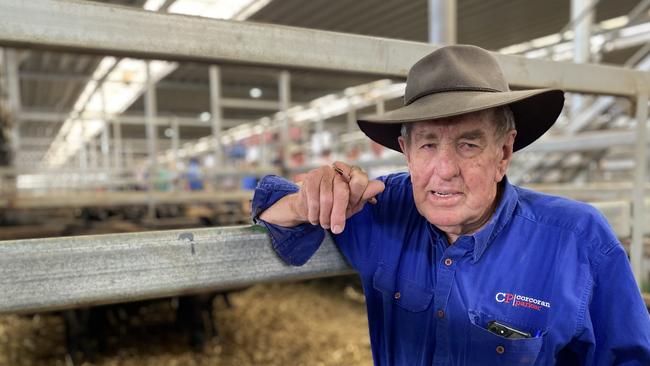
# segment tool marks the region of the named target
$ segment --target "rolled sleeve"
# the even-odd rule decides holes
[[[261,180],[256,188],[252,202],[252,213],[254,223],[266,227],[268,231],[275,252],[287,263],[296,266],[302,265],[308,261],[318,249],[325,236],[325,231],[320,226],[307,223],[289,228],[269,223],[259,218],[262,212],[273,205],[282,198],[289,194],[295,193],[299,191],[299,187],[295,184],[281,177],[274,175],[268,175]]]

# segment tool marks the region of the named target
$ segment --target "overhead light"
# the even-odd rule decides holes
[[[627,25],[629,23],[629,19],[627,15],[622,15],[624,16],[621,16],[602,21],[600,24],[601,29],[609,30],[617,28],[620,28]]]
[[[146,90],[145,86],[147,79],[147,62],[129,58],[125,58],[116,63],[116,59],[112,57],[104,57],[93,74],[93,79],[87,83],[83,91],[77,100],[69,117],[64,123],[53,143],[49,147],[45,160],[50,167],[62,166],[87,141],[93,138],[101,132],[104,124],[104,118],[121,114],[137,100]],[[157,82],[177,68],[177,64],[173,62],[151,60],[149,64],[149,72],[153,83]],[[101,79],[119,80],[121,82],[99,83]],[[101,116],[102,120],[96,120],[97,116]]]
[[[164,134],[167,138],[171,138],[174,137],[174,130],[171,128],[167,128],[166,130],[165,128]]]
[[[145,10],[154,11],[158,11],[165,2],[167,0],[147,0],[143,7]]]
[[[91,118],[90,115],[110,116],[123,113],[146,89],[146,62],[127,58],[123,59],[118,63],[116,57],[104,57],[94,72],[91,80],[86,85],[77,100],[69,117],[64,123],[45,156],[44,163],[52,168],[65,164],[70,156],[73,156],[83,143],[94,137],[102,129],[86,126],[82,137],[78,125]],[[271,0],[216,0],[212,1],[198,0],[177,0],[166,10],[170,13],[177,13],[214,18],[244,20],[268,4]],[[179,66],[175,63],[162,61],[149,61],[149,68],[154,84],[173,71]],[[159,11],[167,0],[147,0],[143,6],[146,11]],[[207,119],[201,118],[205,123],[212,117],[207,112]],[[113,83],[104,83],[103,80],[117,81]],[[69,145],[68,140],[75,141]]]
[[[242,8],[236,15],[232,19],[241,21],[247,19],[255,13],[267,5],[272,0],[256,0],[251,2],[247,6]]]
[[[217,0],[213,1],[197,0],[176,0],[169,8],[169,13],[175,13],[222,19],[230,19],[237,15],[243,10],[257,1],[253,0]]]
[[[255,87],[250,89],[249,94],[251,98],[255,98],[256,99],[261,97],[262,95],[262,90],[259,88]]]
[[[206,111],[207,112],[202,112],[199,116],[199,120],[202,122],[206,122],[206,123],[210,121],[211,119],[211,113]]]
[[[629,37],[644,33],[646,33],[650,31],[650,22],[648,23],[644,23],[632,26],[631,26],[620,31],[620,36],[623,37]]]

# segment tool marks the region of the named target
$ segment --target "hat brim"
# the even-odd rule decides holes
[[[376,142],[395,151],[402,152],[398,142],[402,123],[425,121],[455,116],[505,105],[509,105],[513,113],[517,131],[517,135],[514,145],[514,151],[520,150],[535,141],[541,136],[555,123],[564,105],[564,92],[557,89],[535,89],[504,92],[489,92],[467,91],[442,92],[421,97],[410,104],[383,114],[366,116],[357,121],[360,128],[367,136]]]

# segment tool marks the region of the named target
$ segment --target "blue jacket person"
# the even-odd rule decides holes
[[[350,264],[360,273],[366,298],[373,358],[376,365],[650,365],[650,321],[624,250],[602,215],[589,205],[520,188],[509,183],[505,175],[513,153],[532,143],[549,129],[561,112],[564,98],[561,90],[545,89],[511,91],[493,55],[477,47],[460,45],[439,48],[416,63],[408,74],[403,108],[357,121],[360,129],[374,141],[404,154],[409,173],[393,174],[371,181],[360,168],[339,162],[313,170],[297,185],[276,176],[265,176],[256,189],[252,207],[256,221],[268,227],[274,248],[285,261],[298,266],[306,262],[317,249],[328,229]]]

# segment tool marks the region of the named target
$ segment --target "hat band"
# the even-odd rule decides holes
[[[461,87],[445,88],[429,90],[420,93],[411,98],[407,101],[405,101],[404,106],[408,105],[421,98],[428,95],[445,92],[469,91],[486,92],[503,92],[505,91],[490,88],[476,87],[472,87],[469,86],[465,87]]]

